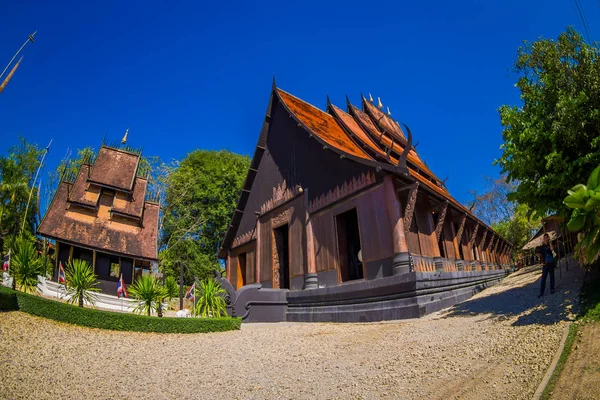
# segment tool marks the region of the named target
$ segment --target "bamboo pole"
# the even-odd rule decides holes
[[[8,64],[6,66],[3,71],[0,75],[0,80],[4,75],[5,73],[12,63],[23,49],[30,41],[34,44],[34,38],[37,31],[33,32],[24,43],[15,54]]]

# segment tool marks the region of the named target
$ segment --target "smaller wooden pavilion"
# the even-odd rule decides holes
[[[544,234],[548,234],[551,242],[558,251],[558,257],[561,258],[572,253],[577,242],[577,235],[566,230],[560,225],[564,222],[563,218],[556,215],[552,215],[542,220],[542,225],[531,239],[523,247],[522,261],[524,265],[531,265],[541,262],[535,252],[537,248],[543,244],[543,238]]]
[[[100,281],[99,287],[104,293],[115,294],[118,279],[122,275],[126,284],[130,284],[138,276],[151,272],[152,265],[157,262],[157,242],[159,211],[158,203],[146,200],[148,181],[140,169],[141,151],[116,145],[110,146],[103,143],[96,157],[84,160],[76,175],[62,177],[53,199],[38,229],[39,234],[56,241],[56,263],[62,262],[64,266],[69,261],[75,259],[85,260],[92,264],[95,273]]]

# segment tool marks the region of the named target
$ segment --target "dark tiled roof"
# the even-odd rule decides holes
[[[370,157],[348,137],[332,116],[284,91],[277,89],[282,99],[289,110],[307,127],[315,134],[328,144],[335,147],[341,151],[359,158],[370,160]]]
[[[153,260],[157,258],[158,205],[153,203],[146,203],[141,224],[129,223],[123,223],[110,219],[105,219],[95,216],[93,212],[82,212],[74,205],[68,205],[67,198],[68,183],[61,182],[53,200],[38,230],[41,235],[85,247],[131,257]]]
[[[405,136],[400,127],[391,118],[376,107],[363,98],[363,107],[367,114],[369,114],[381,129],[387,132],[397,140],[406,140]]]
[[[117,192],[113,205],[112,210],[117,212],[123,214],[138,218],[142,217],[143,208],[147,185],[147,180],[143,178],[137,177],[133,189],[133,193],[131,197],[126,194]]]
[[[83,164],[80,169],[74,184],[71,186],[69,196],[69,201],[96,208],[99,199],[100,191],[100,187],[92,187],[88,188],[88,176],[91,166],[86,164]]]
[[[132,153],[104,146],[100,150],[98,154],[91,173],[90,181],[116,189],[128,191],[132,189],[140,156]]]

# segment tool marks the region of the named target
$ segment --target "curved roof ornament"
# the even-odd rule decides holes
[[[372,95],[371,97],[371,93],[369,93],[369,99],[370,103],[373,103],[374,101]]]
[[[398,160],[398,168],[400,172],[408,177],[409,173],[406,161],[407,161],[408,153],[410,152],[412,145],[412,133],[410,129],[406,124],[402,123],[407,131],[407,143],[403,151]]]

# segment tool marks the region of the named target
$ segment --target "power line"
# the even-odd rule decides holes
[[[585,12],[581,3],[580,0],[572,0],[572,4],[583,29],[583,32],[586,38],[588,43],[591,43],[591,36],[589,26],[587,22],[587,19],[585,15]]]

